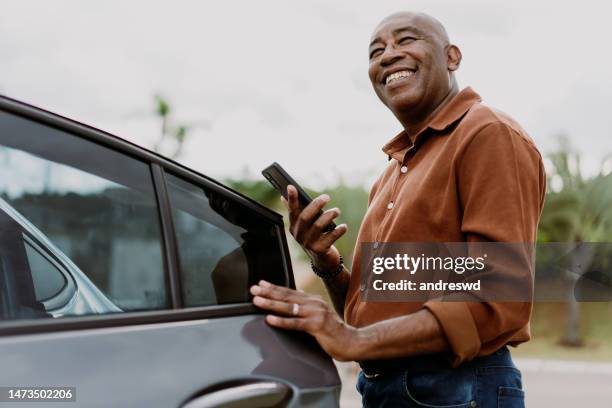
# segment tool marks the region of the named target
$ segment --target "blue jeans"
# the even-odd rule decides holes
[[[477,358],[452,369],[446,359],[440,355],[419,357],[406,360],[407,364],[404,368],[384,372],[372,378],[367,378],[362,371],[359,375],[357,389],[362,397],[363,408],[409,407],[446,408],[524,408],[524,392],[522,388],[521,374],[514,364],[506,346],[491,355]]]

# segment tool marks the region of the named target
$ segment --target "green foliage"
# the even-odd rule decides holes
[[[154,98],[155,108],[154,113],[161,119],[161,127],[160,136],[153,148],[153,151],[160,152],[167,137],[170,137],[174,144],[174,152],[166,154],[171,158],[176,159],[182,154],[182,150],[185,142],[188,137],[190,128],[186,125],[182,124],[174,124],[171,115],[172,110],[169,101],[160,95],[155,95]]]
[[[588,178],[583,177],[580,168],[580,156],[571,150],[566,139],[561,139],[560,148],[557,152],[550,154],[549,158],[553,166],[548,176],[548,189],[544,208],[539,226],[538,242],[566,242],[570,243],[585,242],[610,242],[612,238],[612,174],[605,174],[606,161],[602,162],[598,173]],[[609,254],[601,248],[590,262],[591,269],[608,270]],[[553,253],[545,254],[539,252],[536,263],[549,266],[551,262],[543,257],[553,257]],[[538,268],[538,276],[553,276],[556,271]]]
[[[316,191],[304,187],[309,195],[313,198],[321,194],[326,193],[331,197],[331,201],[326,208],[338,207],[343,214],[335,220],[336,224],[346,223],[348,227],[347,233],[336,242],[336,246],[345,259],[347,266],[351,264],[353,251],[361,221],[365,213],[367,206],[368,192],[362,187],[357,186],[353,187],[339,183],[338,185],[328,188],[323,191]],[[243,194],[267,207],[271,208],[282,213],[285,217],[285,224],[288,225],[287,214],[284,206],[282,206],[279,193],[274,190],[266,180],[243,180],[225,179],[224,183]]]
[[[580,155],[572,151],[565,139],[561,139],[561,146],[559,150],[549,156],[553,168],[548,176],[548,192],[546,196],[545,204],[539,227],[539,242],[605,242],[612,240],[612,174],[605,174],[605,160],[601,165],[599,173],[589,178],[583,178],[580,169]]]
[[[156,112],[158,116],[162,117],[166,117],[169,115],[170,111],[170,106],[167,100],[161,96],[159,95],[155,95],[156,108]]]
[[[572,151],[566,138],[560,138],[560,150],[548,155],[553,166],[548,176],[548,189],[543,212],[539,226],[538,241],[543,242],[605,242],[612,240],[612,174],[605,174],[606,161],[602,162],[598,174],[588,178],[582,176],[580,162],[580,155]],[[566,273],[565,278],[569,283],[567,290],[566,317],[566,329],[560,341],[562,345],[575,347],[585,345],[580,328],[580,306],[572,292],[578,278],[575,273]],[[609,255],[597,256],[587,252],[580,256],[574,250],[570,264],[587,265],[585,269],[590,270],[594,268],[607,267]],[[538,271],[539,276],[552,274],[554,272],[540,269]]]
[[[280,210],[281,206],[280,195],[271,186],[266,180],[243,180],[227,179],[222,182],[231,188],[241,193],[267,207],[276,210]]]
[[[342,213],[336,220],[336,224],[346,223],[348,227],[347,233],[336,242],[336,246],[345,259],[345,261],[350,268],[355,242],[356,244],[358,231],[367,208],[368,192],[363,187],[357,186],[347,186],[341,183],[331,188],[328,188],[322,191],[331,197],[331,201],[327,208],[338,207]]]

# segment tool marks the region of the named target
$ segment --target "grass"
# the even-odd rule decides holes
[[[559,345],[559,341],[563,333],[565,322],[565,303],[539,303],[534,306],[534,310],[531,327],[532,331],[532,340],[513,349],[513,356],[535,358],[592,361],[612,361],[612,302],[598,302],[588,303],[580,303],[581,313],[581,331],[584,341],[584,347],[568,347]]]

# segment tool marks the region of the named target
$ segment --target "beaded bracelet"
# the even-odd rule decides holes
[[[334,278],[340,274],[344,267],[344,261],[342,256],[340,254],[340,261],[339,265],[336,270],[335,270],[331,272],[322,272],[313,264],[312,259],[310,263],[313,271],[317,276],[324,280],[328,280]]]

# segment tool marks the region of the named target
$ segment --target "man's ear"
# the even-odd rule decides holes
[[[450,44],[447,49],[447,64],[448,70],[452,72],[457,70],[459,67],[462,59],[462,55],[460,50],[457,46]]]

